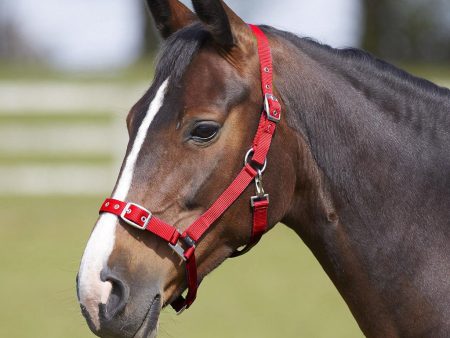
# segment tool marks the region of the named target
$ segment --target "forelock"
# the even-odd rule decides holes
[[[178,31],[167,39],[157,57],[156,76],[155,81],[166,79],[170,76],[172,86],[178,84],[185,72],[187,68],[206,40],[209,34],[202,26],[200,23],[195,23]]]

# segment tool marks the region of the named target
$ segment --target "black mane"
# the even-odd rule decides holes
[[[390,63],[378,58],[366,51],[356,48],[345,48],[341,49],[332,47],[328,45],[320,43],[310,38],[300,37],[290,32],[279,30],[269,26],[261,26],[263,30],[273,35],[279,36],[285,39],[312,57],[322,57],[331,61],[330,57],[345,63],[346,62],[351,62],[353,68],[356,63],[366,68],[371,68],[381,73],[390,75],[428,92],[439,95],[450,96],[450,90],[439,86],[425,79],[414,76]]]

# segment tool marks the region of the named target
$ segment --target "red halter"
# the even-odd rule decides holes
[[[173,250],[185,261],[188,292],[185,300],[181,295],[170,305],[179,313],[191,305],[196,297],[198,285],[197,268],[195,258],[195,250],[196,244],[208,229],[233,203],[244,191],[251,182],[255,179],[257,194],[251,198],[251,204],[253,211],[253,224],[250,242],[243,250],[237,252],[232,256],[237,256],[246,252],[257,243],[267,228],[267,212],[269,204],[269,195],[264,193],[262,186],[262,174],[266,166],[266,158],[277,124],[281,117],[281,105],[272,93],[272,58],[268,39],[258,26],[249,25],[257,40],[261,72],[262,90],[264,98],[264,108],[252,146],[246,155],[244,167],[235,179],[210,207],[182,233],[176,228],[153,216],[151,212],[139,205],[108,198],[101,206],[100,213],[111,213],[120,217],[123,221],[136,228],[149,231],[166,241]],[[183,243],[182,247],[179,242]]]

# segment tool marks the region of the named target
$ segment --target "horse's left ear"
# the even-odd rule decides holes
[[[212,36],[214,40],[218,45],[226,50],[228,50],[235,46],[244,45],[247,39],[251,38],[251,34],[248,25],[221,0],[192,0],[193,6],[198,17],[203,23]]]
[[[179,1],[177,0],[147,0],[147,4],[155,21],[156,26],[163,38],[165,39],[178,30],[192,23],[198,19],[193,12]]]

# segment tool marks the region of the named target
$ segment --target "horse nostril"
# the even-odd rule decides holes
[[[103,314],[104,318],[108,321],[114,318],[120,311],[124,309],[127,303],[129,296],[129,287],[121,280],[115,277],[111,276],[105,276],[105,281],[110,282],[112,285],[111,292],[105,305],[102,304],[103,310]]]

